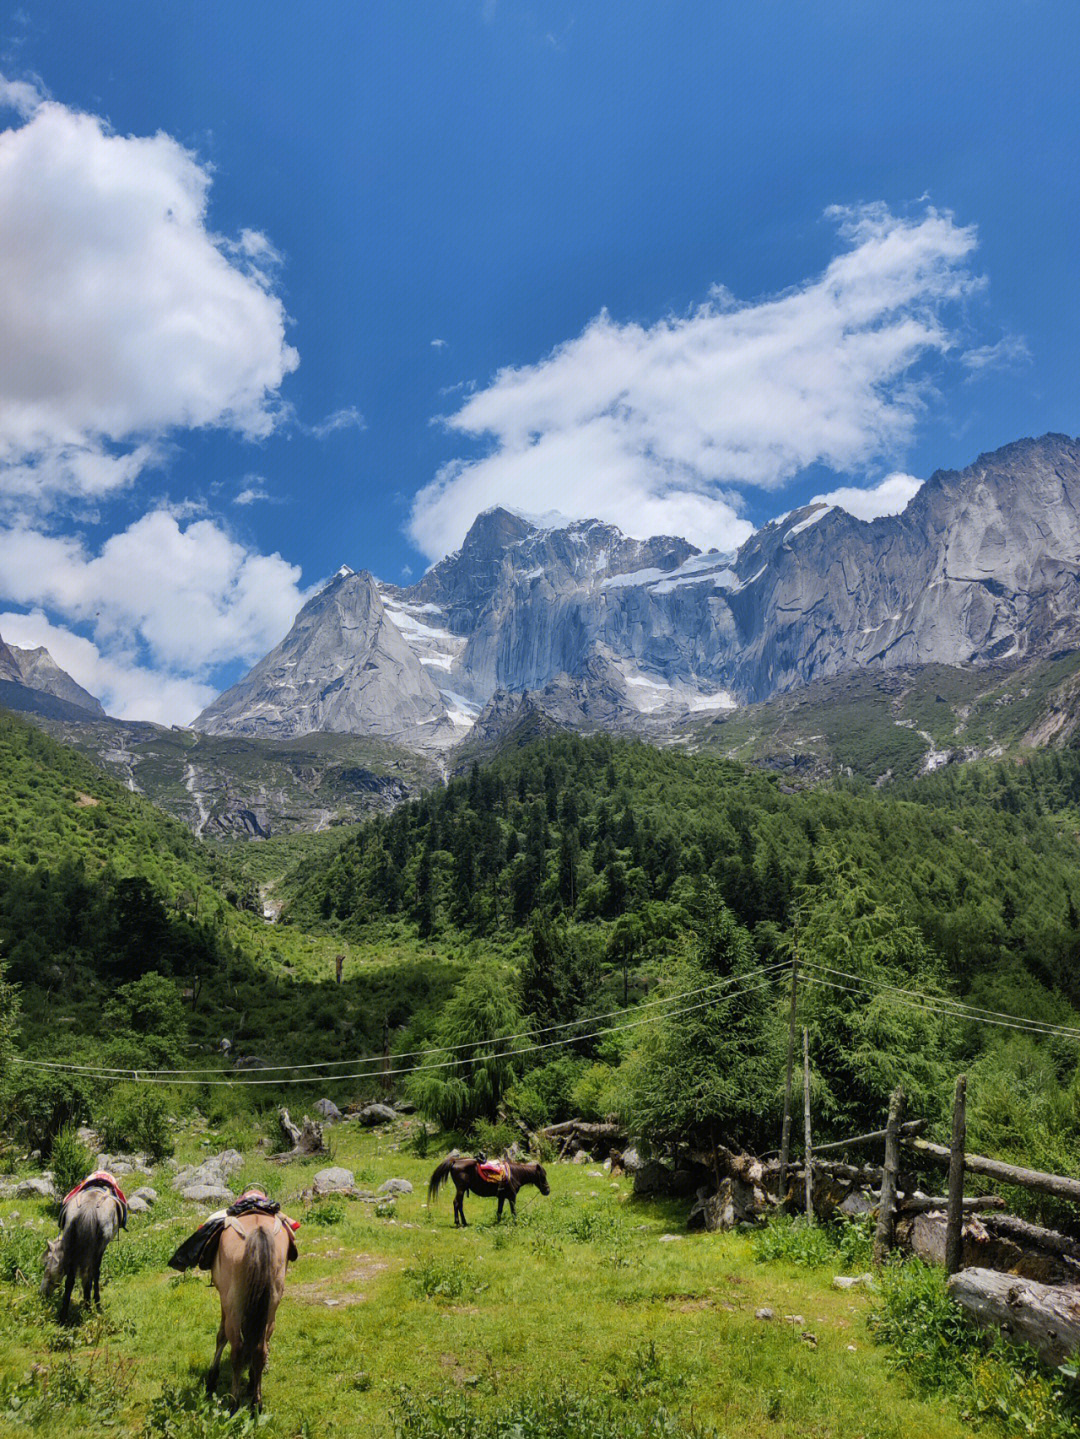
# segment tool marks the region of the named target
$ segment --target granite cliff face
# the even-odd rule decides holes
[[[88,719],[105,718],[105,712],[99,701],[56,664],[48,650],[42,647],[28,649],[7,645],[0,637],[0,703],[9,709],[59,718]]]
[[[680,537],[633,540],[595,519],[544,527],[502,508],[479,515],[460,550],[441,561],[411,588],[380,586],[369,576],[340,575],[305,607],[288,639],[197,721],[197,727],[220,733],[296,734],[319,728],[381,734],[421,748],[458,739],[489,704],[479,734],[520,711],[505,696],[532,693],[547,716],[576,728],[658,725],[769,698],[809,682],[855,670],[986,664],[1080,648],[1080,440],[1052,435],[1013,443],[961,471],[935,472],[901,515],[864,522],[828,505],[808,506],[762,528],[734,555],[704,554]]]
[[[374,735],[390,739],[404,738],[421,746],[452,741],[453,727],[438,688],[386,612],[372,576],[342,567],[330,584],[304,605],[286,638],[245,676],[199,716],[194,727],[207,733],[288,738],[320,731]]]

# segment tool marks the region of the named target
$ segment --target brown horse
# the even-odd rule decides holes
[[[221,1320],[213,1363],[207,1377],[207,1394],[212,1395],[217,1384],[221,1358],[226,1342],[230,1345],[232,1376],[231,1394],[233,1409],[239,1406],[242,1371],[250,1369],[249,1395],[254,1409],[262,1409],[261,1381],[289,1260],[297,1256],[290,1229],[281,1216],[252,1213],[226,1219],[210,1274],[221,1300]]]
[[[510,1177],[494,1183],[482,1177],[478,1171],[479,1162],[475,1157],[451,1153],[435,1168],[429,1183],[429,1203],[435,1200],[442,1185],[448,1179],[452,1179],[456,1191],[453,1208],[455,1227],[468,1225],[464,1213],[464,1196],[469,1192],[482,1197],[498,1197],[497,1219],[501,1220],[505,1201],[509,1201],[512,1216],[516,1216],[516,1195],[523,1185],[535,1185],[544,1196],[551,1193],[545,1170],[539,1162],[520,1163],[506,1162]]]

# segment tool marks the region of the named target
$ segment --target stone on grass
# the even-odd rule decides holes
[[[590,1152],[584,1149],[579,1149],[572,1157],[572,1163],[577,1164],[593,1163],[593,1157]]]
[[[670,1233],[665,1233],[659,1237],[659,1242],[674,1242],[680,1240],[683,1236]]]
[[[764,1321],[772,1321],[775,1317],[774,1311],[768,1307],[763,1307],[755,1310],[755,1318]]]
[[[18,1183],[14,1191],[14,1198],[38,1197],[49,1199],[57,1199],[57,1194],[51,1179],[43,1176],[35,1176],[24,1180]]]
[[[137,1195],[133,1195],[128,1198],[128,1208],[130,1213],[142,1213],[149,1212],[150,1207],[147,1201]]]
[[[833,1288],[841,1290],[848,1290],[859,1286],[874,1287],[874,1276],[868,1272],[858,1276],[835,1276],[832,1282]]]
[[[232,1203],[235,1198],[233,1192],[223,1185],[206,1183],[192,1183],[187,1185],[180,1190],[180,1197],[186,1201],[203,1203],[210,1202],[228,1204]]]
[[[158,1195],[156,1190],[148,1186],[142,1186],[134,1191],[130,1197],[132,1199],[139,1199],[148,1205],[152,1205],[158,1201]]]
[[[340,1121],[342,1117],[341,1112],[334,1102],[326,1097],[315,1102],[313,1107],[326,1123],[334,1123]]]
[[[365,1106],[360,1110],[357,1116],[360,1123],[369,1127],[395,1121],[398,1117],[396,1111],[386,1104],[374,1103]]]
[[[326,1194],[344,1190],[351,1190],[354,1186],[354,1177],[352,1172],[342,1167],[328,1167],[316,1173],[313,1180],[314,1191],[318,1194]]]
[[[381,1195],[411,1194],[414,1190],[411,1182],[404,1178],[390,1178],[379,1186],[377,1193]]]
[[[621,1166],[625,1172],[631,1174],[644,1167],[646,1161],[644,1161],[635,1147],[631,1146],[623,1152],[620,1160]]]
[[[399,1100],[394,1103],[393,1108],[398,1114],[409,1115],[416,1113],[417,1107],[414,1102],[407,1100]]]
[[[171,1187],[180,1191],[191,1186],[215,1186],[225,1190],[227,1177],[243,1167],[243,1158],[236,1150],[228,1149],[203,1161],[198,1167],[184,1166],[173,1179]]]

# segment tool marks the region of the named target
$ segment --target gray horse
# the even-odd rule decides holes
[[[41,1286],[42,1297],[48,1297],[63,1276],[65,1286],[60,1315],[60,1322],[66,1322],[72,1292],[77,1276],[82,1282],[84,1307],[90,1306],[92,1286],[94,1302],[100,1309],[100,1271],[103,1254],[108,1244],[117,1234],[121,1218],[119,1202],[108,1189],[93,1186],[73,1196],[63,1210],[61,1234],[49,1242],[44,1259],[44,1275]]]

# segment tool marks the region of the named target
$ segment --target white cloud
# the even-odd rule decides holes
[[[366,421],[363,415],[354,404],[334,411],[323,420],[309,427],[309,433],[320,439],[340,430],[351,428],[362,430],[366,428]]]
[[[1008,368],[1014,365],[1030,362],[1031,358],[1029,347],[1023,337],[1009,334],[1004,336],[994,344],[987,344],[967,350],[961,357],[962,364],[974,374],[990,368]]]
[[[233,499],[232,503],[238,506],[247,506],[257,502],[269,501],[273,498],[267,488],[265,481],[258,475],[250,475],[245,478],[244,486]]]
[[[186,677],[165,675],[139,664],[135,657],[118,652],[106,657],[93,642],[51,622],[39,608],[26,614],[10,611],[0,614],[0,633],[7,642],[22,648],[46,647],[63,670],[102,702],[107,712],[116,718],[146,720],[163,724],[188,723],[217,695],[214,687]]]
[[[447,348],[448,343],[445,339],[437,338],[433,338],[430,342],[431,348],[442,349]]]
[[[12,110],[21,117],[26,119],[33,115],[45,99],[43,89],[38,83],[23,81],[12,81],[0,74],[0,109]]]
[[[18,515],[72,498],[94,498],[128,485],[159,452],[160,443],[173,429],[226,426],[252,438],[268,435],[277,421],[279,386],[299,360],[286,338],[286,314],[271,285],[279,258],[266,238],[248,229],[234,243],[214,234],[206,224],[210,172],[170,136],[116,136],[101,120],[43,98],[31,85],[5,81],[0,95],[25,121],[0,133],[0,498]]]
[[[815,496],[813,503],[823,502],[843,509],[856,518],[863,520],[871,520],[877,517],[901,513],[923,484],[922,480],[902,472],[888,474],[878,485],[866,488],[852,487],[840,487],[828,493]]]
[[[433,559],[458,546],[475,514],[494,503],[612,520],[630,534],[681,533],[703,547],[730,548],[749,534],[734,486],[780,487],[814,461],[844,473],[897,449],[910,439],[924,400],[916,363],[953,347],[945,309],[978,286],[967,265],[976,245],[975,231],[932,209],[905,220],[878,205],[831,211],[845,246],[821,275],[775,297],[741,304],[719,287],[690,315],[667,317],[650,326],[614,321],[606,312],[536,365],[502,371],[470,396],[446,422],[453,431],[492,442],[488,456],[449,464],[415,499],[408,530],[422,551]]]
[[[169,712],[170,720],[185,721],[193,715],[171,711],[189,696],[211,697],[210,677],[217,666],[236,660],[252,662],[281,640],[306,597],[299,588],[300,570],[276,555],[265,556],[244,548],[212,519],[195,520],[182,527],[175,514],[164,508],[151,511],[91,553],[79,537],[49,535],[27,528],[0,529],[0,564],[6,598],[20,606],[38,608],[89,631],[100,658],[130,677],[123,703],[133,706],[138,695],[146,701],[141,714]],[[153,699],[160,685],[163,697]]]

